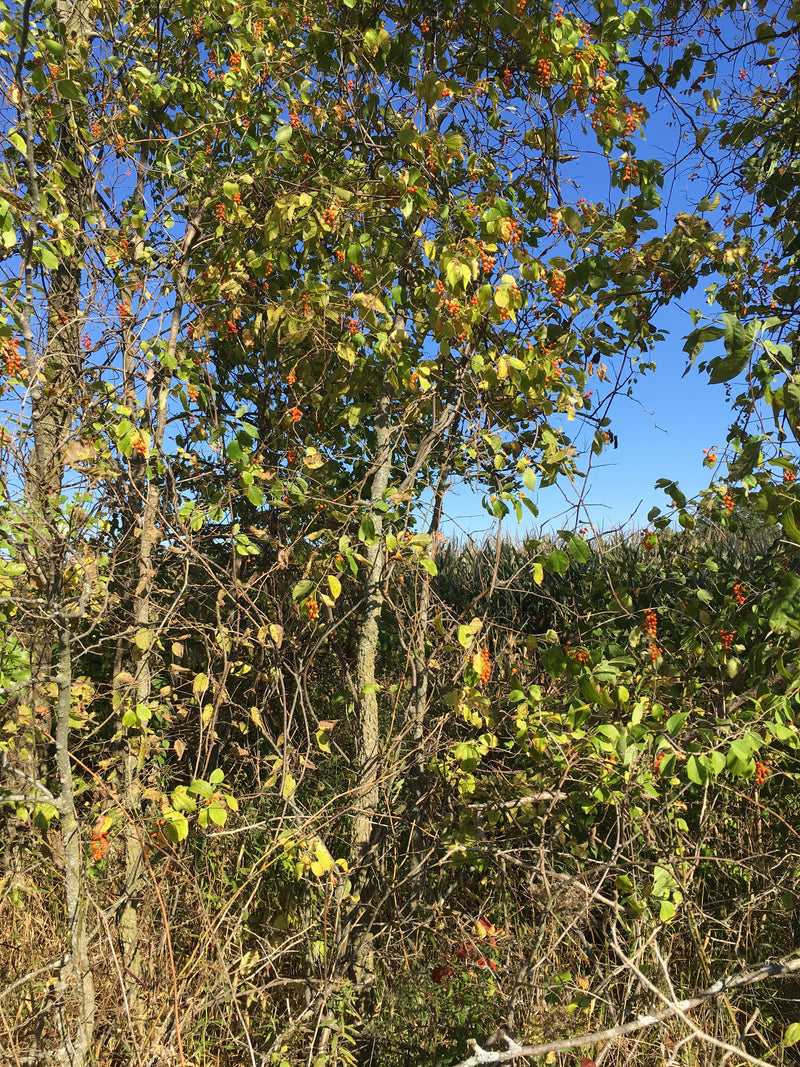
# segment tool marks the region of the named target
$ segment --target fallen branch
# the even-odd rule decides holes
[[[768,978],[785,977],[800,970],[800,957],[787,962],[768,962],[753,970],[739,973],[727,979],[722,979],[693,997],[674,1003],[654,1014],[642,1015],[627,1023],[611,1028],[539,1045],[523,1046],[507,1035],[501,1035],[507,1046],[505,1050],[483,1049],[474,1040],[470,1041],[473,1054],[455,1067],[477,1067],[482,1064],[502,1064],[519,1057],[541,1056],[596,1044],[643,1030],[691,1010],[719,996],[756,983]]]

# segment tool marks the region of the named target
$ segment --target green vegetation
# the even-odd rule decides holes
[[[0,841],[0,1061],[12,1064],[315,1067],[496,1062],[693,1064],[789,1063],[800,1038],[798,898],[799,389],[796,273],[797,5],[731,6],[453,2],[431,8],[346,0],[297,6],[186,0],[172,6],[27,0],[0,7],[0,106],[6,127],[0,171],[2,393],[0,397]],[[686,360],[730,393],[735,418],[725,448],[706,454],[711,485],[693,502],[666,476],[646,529],[603,536],[586,527],[505,541],[503,518],[537,514],[538,498],[615,443],[612,401],[652,370],[659,309],[708,299],[687,318]],[[498,536],[481,547],[450,545],[441,533],[446,494],[457,483],[481,494]],[[677,161],[645,158],[645,135],[669,107]],[[662,192],[690,172],[700,195],[667,217]]]

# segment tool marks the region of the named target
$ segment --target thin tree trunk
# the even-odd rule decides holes
[[[370,515],[374,530],[372,543],[366,547],[368,569],[364,610],[357,644],[355,673],[358,696],[358,742],[357,767],[359,786],[354,799],[355,811],[353,817],[351,855],[355,863],[363,862],[371,845],[374,821],[379,799],[379,759],[380,751],[378,695],[375,673],[379,632],[379,621],[384,602],[383,580],[386,563],[384,547],[382,543],[383,513],[374,505],[382,501],[390,480],[392,466],[391,431],[391,389],[385,381],[378,403],[376,422],[376,462],[370,490]]]
[[[79,822],[75,808],[69,734],[72,683],[71,638],[69,622],[63,615],[58,620],[58,639],[55,756],[60,788],[59,802],[61,835],[64,860],[64,887],[69,949],[61,972],[61,995],[57,1018],[62,1045],[57,1054],[59,1062],[67,1067],[83,1067],[91,1045],[95,1019],[95,998],[93,978],[89,958],[86,918],[87,904],[83,881],[83,855]],[[71,1021],[69,1007],[74,1003],[75,1019]]]

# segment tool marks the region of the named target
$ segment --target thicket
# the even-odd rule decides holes
[[[307,3],[301,7],[220,1],[113,5],[28,0],[0,8],[0,76],[5,134],[0,172],[2,396],[0,438],[0,1057],[7,1063],[301,1065],[509,1062],[700,1064],[789,1062],[797,1040],[798,568],[796,261],[797,6],[560,5]],[[694,503],[669,479],[645,530],[600,536],[584,526],[509,543],[504,518],[531,514],[552,483],[576,479],[615,442],[612,400],[651,370],[658,310],[695,293],[703,278],[708,302],[687,321],[686,360],[729,391],[735,417],[725,449],[705,455],[711,485]],[[683,159],[645,159],[641,135],[657,108],[673,114],[703,190],[674,217],[664,215],[661,190],[683,176]],[[448,544],[442,532],[446,493],[459,482],[482,494],[497,536],[481,546]],[[601,159],[603,197],[580,185]]]

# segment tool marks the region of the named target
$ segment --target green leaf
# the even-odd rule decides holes
[[[59,79],[57,83],[57,89],[59,96],[67,100],[87,105],[88,101],[78,86],[72,81],[68,79]]]
[[[564,652],[560,645],[551,645],[541,653],[541,663],[543,667],[551,677],[558,678],[563,674],[566,667],[567,660]]]
[[[689,780],[699,785],[704,785],[708,777],[707,769],[704,762],[701,762],[696,755],[692,754],[687,761],[687,776]]]
[[[800,1041],[800,1022],[796,1022],[789,1025],[784,1033],[783,1044],[786,1047],[790,1047]]]
[[[294,601],[299,601],[305,598],[314,588],[314,583],[308,579],[302,579],[296,583],[292,591],[292,597]]]
[[[164,813],[165,822],[164,829],[167,837],[176,845],[187,838],[189,829],[188,821],[184,815],[178,812],[170,810]]]
[[[569,536],[567,540],[567,549],[570,555],[577,564],[586,563],[591,559],[592,553],[591,548],[587,542],[581,538],[573,536]]]
[[[47,269],[53,270],[58,267],[59,261],[57,257],[54,253],[47,245],[37,244],[32,248],[33,257]]]
[[[749,332],[745,330],[737,316],[731,313],[724,313],[721,317],[725,324],[724,344],[728,355],[724,358],[718,357],[709,363],[709,380],[711,384],[719,384],[730,381],[743,371],[749,361],[752,348],[752,340]]]
[[[676,913],[676,908],[673,902],[665,899],[661,901],[659,917],[661,922],[666,923],[672,920]]]
[[[247,487],[246,495],[249,501],[253,506],[258,507],[262,506],[264,499],[264,492],[258,485],[253,484]]]
[[[220,826],[224,825],[227,818],[227,811],[217,803],[212,803],[208,809],[208,813],[212,822]]]
[[[675,736],[683,727],[689,716],[689,712],[678,712],[669,717],[665,725],[666,730],[671,736]]]
[[[544,560],[545,565],[549,571],[558,574],[563,574],[569,569],[570,563],[569,558],[566,553],[559,549],[553,549]]]
[[[800,576],[790,572],[785,572],[781,575],[779,591],[767,609],[767,615],[770,628],[774,631],[780,633],[791,632],[795,633],[800,632]]]
[[[280,145],[288,142],[291,138],[293,133],[293,129],[291,125],[284,125],[276,131],[274,139],[276,144]]]

